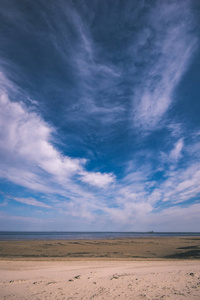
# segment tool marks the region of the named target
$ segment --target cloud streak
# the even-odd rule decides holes
[[[31,197],[28,198],[14,198],[14,200],[20,203],[21,203],[32,206],[37,207],[45,208],[49,209],[52,207],[46,204]]]
[[[171,1],[167,2],[157,3],[157,6],[152,9],[147,17],[146,33],[142,42],[139,40],[136,51],[140,52],[138,59],[138,63],[142,63],[146,64],[145,70],[145,74],[142,74],[142,82],[139,86],[138,93],[136,90],[133,103],[134,109],[134,122],[135,126],[140,127],[145,130],[149,130],[156,129],[162,118],[171,106],[173,98],[173,93],[179,82],[187,69],[197,45],[197,39],[195,35],[191,33],[191,30],[194,25],[191,20],[190,2],[184,2],[180,12],[178,3]],[[146,51],[146,47],[150,47],[148,53]]]

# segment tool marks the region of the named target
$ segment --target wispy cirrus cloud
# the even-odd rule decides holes
[[[184,2],[180,10],[179,3],[171,1],[167,2],[158,2],[156,7],[152,8],[147,16],[145,33],[142,42],[139,40],[136,48],[138,52],[137,58],[138,64],[145,64],[144,71],[141,77],[141,83],[138,83],[138,88],[135,92],[133,104],[134,120],[135,127],[140,127],[145,130],[150,130],[155,129],[162,119],[165,114],[172,105],[173,93],[179,82],[187,69],[197,45],[197,37],[192,33],[192,29],[195,25],[191,17],[190,2]]]
[[[16,198],[15,196],[14,200],[20,203],[36,207],[46,208],[48,209],[52,208],[51,206],[46,204],[31,197],[25,198]]]
[[[42,85],[33,86],[32,77],[24,78],[23,67],[19,67],[19,62],[14,63],[8,59],[6,51],[3,56],[4,71],[13,79],[18,82],[22,77],[38,97],[42,99],[43,111],[51,109],[46,99],[52,95],[59,95],[62,109],[59,108],[60,120],[68,124],[87,123],[86,128],[89,131],[94,123],[98,124],[99,129],[105,126],[108,133],[113,130],[116,123],[126,120],[128,114],[136,129],[140,128],[146,131],[155,129],[158,123],[163,122],[164,115],[172,105],[173,94],[178,84],[185,73],[192,59],[198,40],[194,32],[196,21],[192,14],[190,1],[182,3],[181,10],[178,3],[171,1],[158,2],[150,7],[143,12],[144,5],[138,3],[137,10],[134,6],[134,18],[131,22],[129,9],[135,5],[129,0],[122,10],[123,17],[119,18],[120,36],[112,30],[115,18],[108,20],[108,4],[103,3],[101,15],[98,10],[98,1],[93,4],[90,21],[86,22],[84,12],[88,6],[82,3],[79,9],[75,4],[61,1],[55,8],[52,2],[46,9],[41,2],[39,11],[36,3],[33,6],[34,14],[36,9],[42,20],[42,26],[39,35],[47,41],[47,49],[38,42],[38,31],[33,29],[33,25],[20,7],[16,6],[11,18],[8,10],[3,9],[2,13],[9,21],[12,26],[17,24],[19,33],[25,38],[32,32],[35,47],[40,54],[45,56],[43,60],[44,72],[47,76],[43,78],[40,73],[40,62],[37,57],[31,56],[29,60],[35,62],[36,75],[41,79]],[[109,36],[113,36],[114,43],[119,44],[120,49],[112,48],[112,56],[110,52],[110,43],[107,43]],[[130,32],[130,27],[134,25],[136,19],[140,29]],[[118,3],[112,10],[113,15],[117,15]],[[49,64],[56,68],[54,75],[49,68]],[[99,22],[92,26],[95,18],[98,18]],[[107,30],[101,27],[102,22],[107,26]],[[100,32],[100,37],[96,38],[97,32]],[[21,45],[19,42],[19,49],[23,50]],[[125,20],[129,20],[129,27]],[[67,121],[64,114],[68,115]],[[125,43],[119,43],[120,39]],[[59,80],[55,76],[59,74]],[[34,91],[38,90],[39,95]],[[7,37],[4,38],[7,43]]]
[[[170,155],[170,159],[174,161],[177,161],[181,156],[181,152],[184,146],[184,144],[183,139],[179,139],[176,143],[174,149],[171,150]]]
[[[198,182],[199,182],[200,178],[200,164],[191,164],[187,167],[183,169],[173,170],[168,173],[168,177],[167,178],[160,187],[160,188],[163,192],[163,197],[162,201],[167,201],[171,203],[179,203],[190,200],[191,199],[197,197],[199,197],[200,190]]]
[[[124,114],[125,108],[123,104],[115,101],[114,90],[119,90],[118,85],[120,83],[123,70],[115,64],[104,60],[101,54],[102,48],[95,42],[95,38],[92,32],[91,24],[86,23],[83,16],[75,6],[69,3],[66,10],[66,4],[62,2],[58,5],[59,9],[54,16],[56,22],[56,26],[46,14],[46,21],[51,32],[50,41],[58,52],[64,64],[70,66],[71,72],[75,85],[77,96],[71,104],[69,100],[69,104],[65,108],[68,113],[68,120],[72,122],[79,120],[80,122],[86,120],[90,124],[97,122],[102,126],[109,124],[115,123],[120,121]],[[70,27],[74,29],[67,36],[64,30],[59,30],[61,28],[66,30],[67,33]],[[64,18],[60,18],[59,13],[61,9]],[[97,2],[94,6],[98,7]],[[59,31],[59,36],[56,32]],[[90,118],[92,119],[90,123]]]
[[[185,139],[181,138],[179,140],[174,143],[173,147],[168,153],[166,152],[161,152],[160,161],[160,162],[164,163],[168,163],[172,165],[176,164],[182,156],[182,152],[184,148],[184,140]]]

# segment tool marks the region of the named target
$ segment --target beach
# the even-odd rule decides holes
[[[66,241],[62,240],[8,241],[0,241],[0,299],[150,299],[200,299],[200,238],[189,237],[179,238],[155,238],[100,240],[74,240]]]
[[[157,237],[151,238],[128,238],[114,239],[82,240],[35,240],[13,241],[0,241],[0,259],[5,259],[9,258],[18,259],[51,259],[62,259],[66,260],[77,259],[125,259],[131,260],[140,259],[185,259],[196,259],[200,258],[200,237]]]
[[[47,261],[1,261],[0,264],[1,271],[0,276],[0,299],[99,299],[147,299],[151,300],[156,299],[199,299],[200,291],[200,261],[187,261],[182,261]]]

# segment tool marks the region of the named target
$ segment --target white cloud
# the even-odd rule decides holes
[[[183,148],[184,144],[183,139],[179,139],[175,145],[174,149],[172,149],[169,155],[170,156],[170,160],[175,161],[177,161],[181,156],[181,152]]]
[[[0,96],[0,111],[1,115],[0,124],[0,137],[1,135],[0,145],[1,159],[2,167],[0,171],[0,176],[18,184],[43,191],[48,189],[51,193],[53,189],[52,183],[61,185],[64,190],[75,190],[75,185],[72,184],[73,176],[81,174],[81,181],[90,183],[99,187],[103,187],[108,185],[114,180],[114,176],[111,174],[102,174],[99,172],[88,172],[84,169],[85,159],[73,159],[67,156],[63,156],[53,145],[51,141],[53,129],[39,117],[36,113],[28,111],[21,103],[15,103],[10,101],[5,93]]]
[[[182,156],[182,152],[184,147],[184,140],[185,139],[181,138],[173,145],[173,149],[171,151],[167,152],[161,152],[160,155],[160,162],[163,163],[167,163],[171,165],[171,169],[173,169],[176,165],[176,164]]]
[[[1,119],[0,123],[1,127],[1,135],[0,148],[10,153],[15,159],[15,155],[21,161],[28,163],[34,163],[49,173],[56,175],[62,174],[62,172],[69,173],[77,172],[85,161],[80,159],[71,159],[67,157],[62,157],[49,141],[52,129],[33,112],[27,112],[20,103],[12,103],[4,93],[0,98]]]
[[[46,204],[31,197],[25,198],[15,198],[17,197],[13,198],[15,201],[28,205],[37,207],[48,208],[48,209],[52,208],[52,207]]]
[[[160,201],[164,202],[168,202],[172,204],[178,203],[182,203],[191,199],[198,196],[200,192],[200,188],[199,184],[200,180],[200,164],[198,163],[194,163],[184,168],[179,168],[179,169],[168,172],[165,180],[158,186],[158,190],[161,194],[161,196]]]
[[[68,62],[69,58],[65,56],[67,52],[70,56],[70,61],[73,65],[73,70],[75,70],[78,81],[79,90],[81,91],[80,96],[75,105],[70,108],[73,112],[73,114],[69,114],[68,118],[76,121],[74,122],[85,120],[87,117],[87,122],[89,122],[89,116],[94,116],[93,121],[99,122],[103,125],[112,124],[120,121],[122,117],[121,115],[125,109],[123,104],[118,102],[116,104],[113,98],[113,90],[119,89],[117,84],[120,80],[120,77],[122,73],[121,69],[110,61],[104,61],[104,56],[100,54],[102,50],[100,45],[97,44],[92,34],[91,28],[75,8],[69,4],[68,9],[66,13],[68,20],[76,33],[77,43],[72,43],[65,34],[62,38],[64,45],[58,45],[61,39],[55,35],[53,39],[57,41],[55,44],[58,50],[64,58],[64,61]],[[105,91],[108,94],[107,99],[98,100]],[[108,100],[112,97],[112,101]],[[66,51],[65,46],[68,50]]]
[[[182,124],[178,123],[171,123],[168,127],[168,128],[171,132],[172,137],[176,137],[176,138],[180,137],[183,133],[183,131]]]
[[[146,130],[150,130],[155,129],[157,125],[169,108],[172,102],[173,92],[186,70],[194,52],[197,42],[197,38],[191,33],[190,29],[192,25],[192,18],[188,1],[183,3],[182,4],[181,11],[179,4],[174,2],[158,2],[158,4],[150,13],[147,19],[151,25],[148,35],[143,43],[149,48],[149,39],[151,39],[151,43],[153,43],[153,50],[149,49],[148,57],[149,61],[142,79],[138,86],[138,91],[136,91],[134,98],[134,124]],[[138,41],[138,51],[143,56],[143,46]],[[146,57],[142,58],[146,61]]]
[[[84,176],[80,178],[82,181],[90,184],[91,185],[92,185],[104,188],[105,187],[109,185],[115,181],[115,178],[113,174],[106,174],[108,173],[103,174],[99,172],[93,173],[95,172],[89,172],[91,173],[85,172],[83,172],[80,174]]]

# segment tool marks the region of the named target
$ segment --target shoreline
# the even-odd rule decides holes
[[[0,261],[11,260],[66,260],[70,261],[75,260],[84,260],[82,261],[91,260],[106,260],[104,261],[115,260],[135,260],[139,261],[144,260],[186,260],[184,259],[196,260],[200,260],[200,237],[141,237],[137,238],[99,239],[93,240],[89,239],[75,240],[38,240],[0,241]]]

